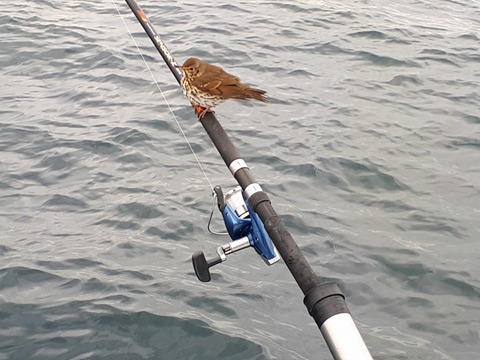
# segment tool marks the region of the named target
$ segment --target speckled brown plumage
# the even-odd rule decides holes
[[[183,70],[184,76],[181,81],[182,86],[184,93],[195,108],[197,114],[201,118],[214,107],[228,99],[240,99],[242,100],[253,99],[267,103],[266,91],[253,88],[248,85],[242,83],[238,77],[228,73],[221,68],[217,66],[209,64],[197,58],[188,58],[180,68]]]

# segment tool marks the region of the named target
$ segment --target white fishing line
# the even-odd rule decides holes
[[[114,0],[112,1],[125,27],[138,51],[152,78],[163,98],[169,110],[179,129],[192,153],[204,176],[214,195],[213,187],[201,163],[185,133],[178,120],[170,105],[167,100],[157,80],[144,56],[139,47],[135,39],[119,9],[119,8]]]

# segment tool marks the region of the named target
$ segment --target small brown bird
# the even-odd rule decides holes
[[[181,81],[182,88],[185,95],[189,100],[194,108],[197,115],[201,119],[216,106],[228,99],[255,99],[264,102],[268,101],[265,95],[266,91],[258,89],[252,88],[248,85],[241,83],[239,78],[226,72],[220,67],[206,63],[197,58],[188,58],[180,68],[183,71],[184,75]]]

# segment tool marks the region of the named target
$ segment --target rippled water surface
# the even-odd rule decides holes
[[[230,175],[165,65],[124,2],[116,0],[122,18],[111,1],[19,1],[2,4],[0,23],[0,359],[331,359],[330,353],[302,302],[302,294],[282,262],[269,268],[250,249],[231,256],[226,263],[214,268],[212,283],[198,283],[189,260],[195,250],[211,253],[229,239],[212,235],[205,229],[212,202],[211,190],[174,119],[175,115],[199,158],[212,185],[234,186]],[[312,1],[168,2],[143,0],[140,4],[179,62],[194,55],[219,65],[250,83],[267,90],[272,101],[267,104],[226,102],[215,112],[270,197],[318,276],[341,284],[354,319],[375,359],[474,360],[480,352],[480,1],[469,1]],[[168,102],[164,100],[123,23],[123,16]],[[222,229],[218,213],[213,227]]]

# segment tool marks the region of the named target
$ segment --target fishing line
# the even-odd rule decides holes
[[[215,195],[214,188],[211,183],[201,163],[185,133],[172,109],[165,96],[149,65],[139,47],[129,28],[116,3],[115,0],[112,1],[125,27],[138,51],[152,78],[157,87],[161,94],[170,112],[186,142],[191,151],[205,178],[212,191],[213,195]]]

